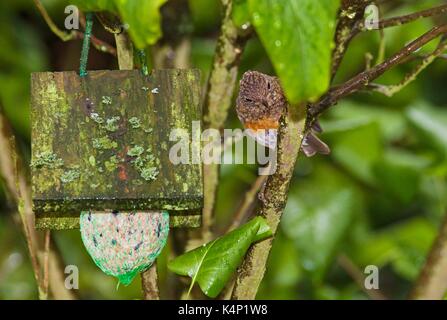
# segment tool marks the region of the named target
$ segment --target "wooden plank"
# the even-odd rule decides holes
[[[156,70],[147,78],[137,70],[120,71],[89,71],[88,77],[80,78],[76,72],[36,73],[32,74],[31,88],[32,96],[32,163],[33,203],[37,220],[46,214],[78,217],[80,212],[88,209],[100,211],[105,208],[123,211],[164,209],[179,215],[190,215],[192,210],[201,208],[203,201],[203,186],[201,164],[184,164],[174,165],[169,159],[169,150],[176,141],[168,141],[172,128],[185,129],[191,135],[193,121],[201,121],[200,94],[200,75],[198,70]]]
[[[36,229],[49,229],[56,230],[79,229],[80,227],[80,223],[79,214],[75,215],[71,215],[44,213],[36,217],[35,225]],[[170,228],[193,228],[200,227],[201,223],[201,211],[195,211],[197,212],[192,212],[186,215],[175,215],[172,211],[170,214]]]

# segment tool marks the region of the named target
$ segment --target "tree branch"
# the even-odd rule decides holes
[[[360,20],[363,19],[365,7],[370,4],[373,0],[343,0],[341,4],[338,23],[336,29],[334,43],[335,41],[335,47],[332,56],[332,78],[334,77],[344,56],[349,44],[353,37],[352,31]]]
[[[129,36],[127,32],[123,31],[122,33],[114,34],[117,50],[117,54],[119,69],[122,70],[133,70],[134,66],[134,56],[133,45]]]
[[[0,162],[1,176],[5,183],[6,191],[13,206],[17,207],[20,216],[25,237],[27,243],[36,282],[39,288],[39,293],[44,292],[40,275],[41,269],[38,260],[38,238],[33,227],[34,223],[33,215],[31,207],[31,195],[27,183],[27,179],[22,170],[23,166],[16,149],[16,140],[12,133],[12,129],[7,119],[3,114],[3,110],[0,109],[0,146],[2,151],[0,154]]]
[[[277,160],[277,166],[276,170],[272,175],[268,176],[264,189],[259,195],[260,207],[258,214],[266,219],[274,235],[275,234],[288,198],[289,185],[292,178],[295,165],[302,140],[304,130],[305,116],[305,109],[303,104],[289,107],[289,114],[282,117],[278,135]],[[257,243],[252,246],[249,250],[242,265],[238,270],[235,285],[231,299],[239,300],[244,299],[254,299],[265,272],[268,257],[272,246],[273,237]]]
[[[234,23],[232,19],[232,9],[233,5],[232,0],[222,0],[224,15],[222,23],[221,31],[216,48],[211,72],[207,86],[204,107],[204,126],[207,128],[213,128],[220,129],[224,126],[232,100],[237,78],[239,62],[247,40],[249,36],[248,34],[241,35],[240,31]],[[217,164],[203,165],[204,175],[204,205],[202,217],[202,238],[206,241],[210,236],[219,177],[219,167]]]
[[[11,204],[11,207],[15,207],[19,215],[22,227],[27,245],[34,274],[39,291],[39,298],[46,298],[47,289],[45,274],[49,275],[48,284],[54,299],[74,299],[74,295],[64,287],[64,277],[57,261],[61,261],[60,253],[54,247],[48,248],[48,263],[51,267],[44,273],[44,277],[41,276],[42,266],[45,266],[45,258],[38,252],[45,252],[45,245],[34,227],[34,215],[32,209],[31,187],[26,172],[27,172],[16,146],[16,140],[12,132],[11,127],[0,106],[0,151],[0,177],[4,181],[5,191]]]
[[[376,289],[366,289],[364,283],[365,277],[364,275],[348,256],[344,254],[340,254],[337,259],[337,262],[354,281],[361,290],[368,295],[371,299],[376,300],[385,300],[387,299],[380,290]]]
[[[442,300],[447,290],[447,213],[442,224],[436,240],[433,245],[424,266],[414,287],[409,297],[411,299]]]
[[[432,8],[418,12],[406,15],[390,18],[379,21],[379,29],[384,29],[386,28],[398,26],[409,23],[422,18],[432,17],[438,15],[442,14],[447,13],[447,4]],[[363,23],[359,26],[361,30],[366,30]]]
[[[158,278],[157,271],[157,265],[155,261],[152,266],[146,271],[142,273],[141,274],[142,283],[143,295],[144,300],[159,300]]]
[[[407,74],[404,78],[399,84],[386,86],[384,85],[372,83],[367,86],[367,88],[373,91],[378,92],[390,97],[399,92],[416,79],[419,74],[424,70],[442,54],[447,48],[447,42],[441,42],[435,51],[423,58],[423,59],[411,72]]]
[[[188,1],[182,0],[170,0],[161,9],[161,13],[163,17],[162,22],[162,30],[163,36],[157,43],[152,46],[152,56],[154,68],[179,68],[183,69],[190,68],[191,44],[191,29],[187,27],[191,22],[191,15]]]
[[[334,77],[343,58],[349,44],[355,36],[361,32],[366,30],[363,19],[366,6],[373,2],[372,1],[364,0],[343,0],[341,6],[341,10],[339,22],[337,26],[335,41],[335,48],[333,53],[332,66],[332,77]],[[447,11],[447,5],[440,5],[440,6],[407,15],[390,18],[379,21],[379,29],[381,30],[385,28],[397,26],[415,21],[416,20],[422,18],[430,17],[446,13]]]
[[[64,42],[74,40],[83,39],[84,35],[83,33],[75,30],[71,30],[70,32],[66,32],[58,28],[58,27],[51,18],[46,10],[40,1],[41,0],[32,0],[47,24],[51,31],[60,39]],[[99,39],[92,35],[91,37],[91,41],[94,47],[99,51],[111,54],[111,55],[116,56],[116,49],[107,43]]]
[[[339,86],[335,87],[330,90],[316,103],[309,107],[309,116],[315,118],[330,107],[336,104],[340,99],[360,90],[366,86],[373,80],[381,76],[384,72],[401,63],[411,54],[435,38],[447,32],[447,24],[435,27],[406,46],[390,58],[378,65],[361,73]]]

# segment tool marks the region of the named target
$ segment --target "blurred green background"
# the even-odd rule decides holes
[[[367,264],[380,267],[380,291],[386,298],[404,299],[417,276],[447,208],[447,61],[439,58],[410,85],[392,98],[370,93],[360,93],[342,101],[320,121],[325,131],[322,137],[331,147],[332,155],[309,158],[299,157],[288,203],[271,255],[266,275],[257,298],[274,299],[366,299],[370,298],[353,279],[353,274],[362,274]],[[29,104],[31,72],[78,70],[81,41],[63,42],[53,35],[30,0],[0,1],[0,101],[28,155],[30,142]],[[13,222],[12,213],[7,210],[3,193],[0,189],[0,299],[35,299],[38,295],[22,231]],[[80,286],[75,295],[85,299],[141,299],[140,280],[135,280],[131,286],[116,288],[116,280],[103,274],[94,264],[83,247],[78,230],[53,232],[66,264],[79,266]],[[191,23],[191,66],[202,69],[205,79],[210,69],[220,23],[221,9],[218,0],[190,0]],[[256,178],[257,170],[254,166],[222,165],[218,198],[216,224],[218,231],[225,230],[243,199],[244,193]],[[341,82],[363,70],[367,51],[377,58],[379,33],[367,32],[356,38],[350,47],[335,82]],[[435,21],[426,19],[385,31],[386,52],[388,56],[430,28]],[[252,69],[271,74],[275,74],[259,40],[255,36],[249,42],[243,57],[240,73]],[[382,7],[385,17],[409,13],[444,3],[440,0],[409,1],[388,1],[394,4]],[[112,56],[90,49],[89,69],[117,69],[117,62]],[[162,297],[170,298],[173,275],[166,271],[165,264],[170,248],[169,244],[159,262]],[[62,27],[65,18],[64,1],[47,0],[42,2],[58,25]],[[408,63],[389,72],[380,79],[380,83],[398,83],[414,64]],[[113,38],[97,23],[93,31],[97,37],[113,43]],[[233,108],[226,128],[241,127]],[[432,42],[421,50],[420,54],[431,52],[437,43]]]

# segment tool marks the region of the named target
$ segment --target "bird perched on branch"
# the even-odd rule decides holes
[[[240,89],[236,104],[236,108],[237,114],[245,129],[248,135],[252,136],[260,144],[272,149],[276,149],[277,131],[279,127],[279,121],[282,115],[286,112],[287,102],[278,78],[266,75],[256,71],[246,71],[240,82]],[[329,154],[331,149],[314,134],[322,131],[317,121],[304,138],[301,147],[306,156],[310,157],[317,153],[324,154]]]

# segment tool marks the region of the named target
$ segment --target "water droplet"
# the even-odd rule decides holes
[[[262,19],[259,13],[258,12],[254,12],[252,17],[253,19],[253,24],[258,25],[256,26],[260,26],[262,23]]]
[[[275,20],[274,25],[275,30],[276,29],[280,29],[281,27],[281,21],[277,20]]]
[[[283,44],[282,43],[280,40],[276,40],[275,42],[275,46],[278,47],[279,47]]]

